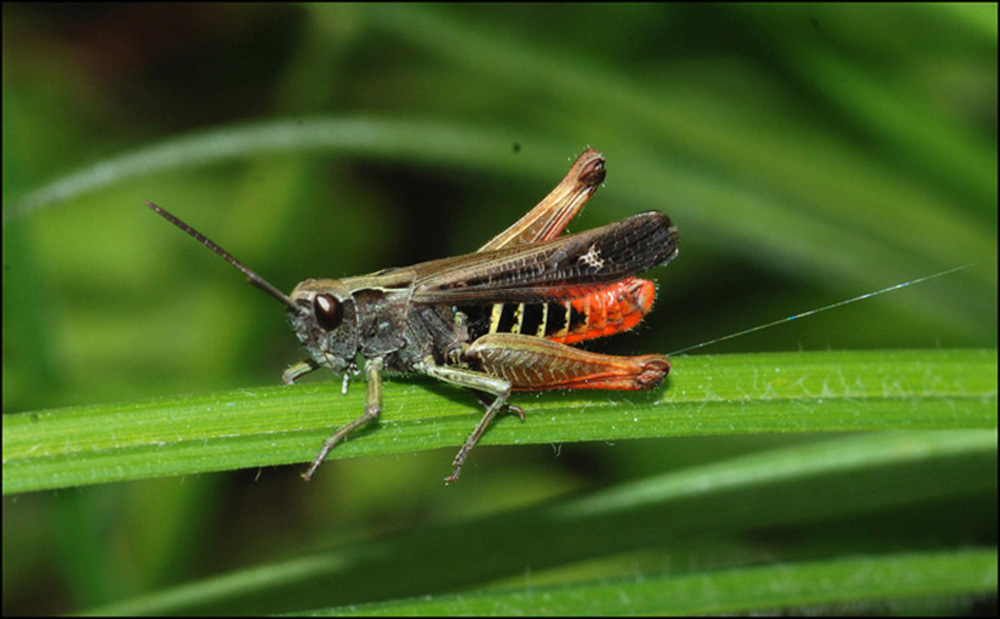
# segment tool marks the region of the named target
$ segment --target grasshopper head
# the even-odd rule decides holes
[[[307,279],[299,284],[289,295],[294,305],[290,306],[287,313],[289,322],[296,335],[309,352],[315,362],[336,372],[343,371],[352,365],[359,349],[359,329],[354,300],[348,288],[340,280],[320,279]]]

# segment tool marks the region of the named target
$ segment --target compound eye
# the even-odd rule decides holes
[[[343,319],[343,309],[342,305],[333,295],[323,293],[316,296],[313,302],[313,309],[318,323],[325,331],[333,331],[339,327]]]

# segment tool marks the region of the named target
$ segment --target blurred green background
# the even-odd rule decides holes
[[[577,154],[590,144],[607,156],[608,180],[571,227],[580,231],[652,208],[668,213],[680,230],[681,254],[669,267],[651,272],[658,283],[657,307],[638,330],[594,347],[617,353],[668,352],[863,293],[966,264],[973,268],[716,346],[705,352],[790,350],[997,347],[997,10],[995,5],[518,5],[514,6],[338,5],[4,5],[3,9],[3,413],[279,383],[281,370],[303,356],[276,303],[251,287],[233,269],[143,207],[144,199],[163,204],[286,292],[305,277],[341,277],[473,250],[528,210],[557,183]],[[309,487],[289,467],[4,498],[4,612],[69,612],[311,547],[485,513],[651,474],[686,462],[770,445],[776,438],[750,440],[700,439],[560,446],[483,448],[459,485],[445,489],[439,480],[452,451],[335,462]],[[677,357],[673,380],[683,380],[683,357]]]

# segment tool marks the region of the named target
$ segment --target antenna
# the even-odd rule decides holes
[[[237,260],[233,256],[202,234],[163,208],[147,200],[145,204],[151,209],[210,249],[245,274],[249,282],[277,299],[297,313],[303,311],[291,299],[255,272]]]
[[[806,317],[839,307],[891,292],[912,285],[940,277],[978,265],[979,261],[945,270],[874,291],[862,294],[855,297],[834,303],[740,331],[721,337],[673,351],[668,355],[672,356],[742,336],[787,322]]]

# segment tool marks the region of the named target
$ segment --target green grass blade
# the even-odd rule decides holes
[[[147,614],[291,611],[434,594],[485,586],[502,578],[518,578],[527,564],[537,571],[625,553],[661,549],[663,560],[702,539],[767,527],[795,527],[874,515],[932,502],[995,493],[997,437],[991,430],[958,430],[952,431],[875,433],[778,448],[675,471],[556,502],[415,531],[382,540],[372,540],[220,575],[95,611],[104,614]],[[868,553],[871,543],[864,538],[839,536],[834,529],[837,554]],[[824,598],[763,598],[761,605],[821,603]],[[899,566],[915,578],[925,570],[915,563]],[[853,599],[892,594],[893,588],[875,589]],[[706,598],[705,603],[724,605],[720,600]],[[741,562],[736,554],[729,564]]]
[[[996,428],[996,351],[923,351],[825,352],[683,357],[677,360],[667,388],[644,394],[569,392],[517,397],[529,416],[523,425],[511,415],[497,422],[484,438],[482,444],[520,444],[763,432],[807,432],[914,429]],[[308,461],[331,430],[361,414],[365,390],[356,387],[342,397],[339,380],[291,387],[271,386],[217,394],[180,396],[125,404],[86,406],[3,416],[3,488],[4,494],[98,483]],[[376,426],[362,431],[332,452],[330,459],[458,446],[478,420],[479,410],[464,392],[428,382],[396,380],[385,382],[383,417]]]
[[[326,609],[321,614],[342,615],[444,616],[497,615],[685,615],[745,613],[758,611],[803,613],[807,608],[817,615],[824,606],[847,604],[856,612],[882,613],[902,599],[938,596],[995,595],[997,590],[997,553],[994,548],[845,559],[761,567],[747,567],[723,571],[614,581],[474,594],[463,594],[385,602]]]
[[[276,153],[319,152],[375,157],[383,161],[417,159],[422,161],[469,167],[496,168],[496,151],[505,149],[510,141],[485,128],[479,130],[466,126],[460,130],[452,124],[425,120],[355,117],[344,116],[335,118],[282,119],[232,126],[184,135],[100,161],[91,166],[66,175],[15,200],[4,211],[4,221],[24,215],[36,209],[79,198],[102,189],[153,174]],[[545,160],[539,152],[516,163],[524,170]],[[564,157],[563,153],[554,152],[547,155],[557,160]],[[577,147],[566,145],[570,152]]]

